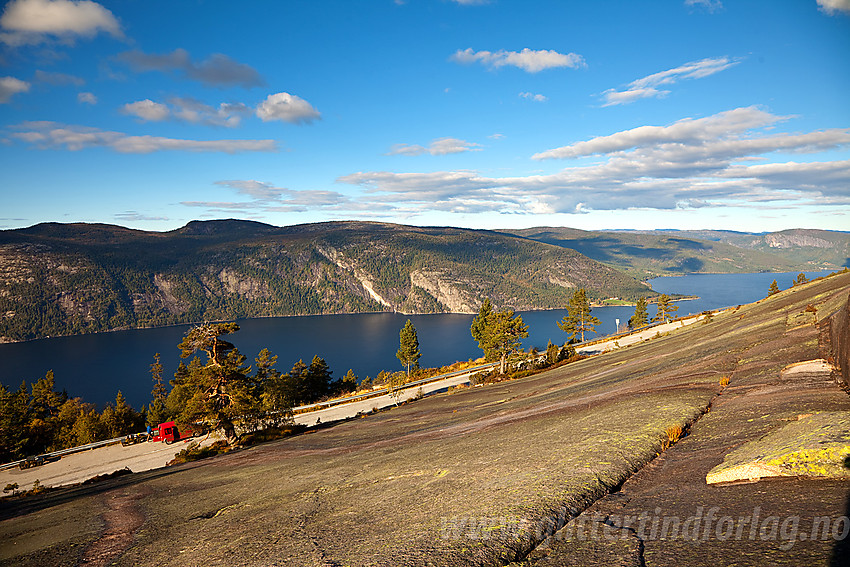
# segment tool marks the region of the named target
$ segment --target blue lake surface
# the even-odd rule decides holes
[[[278,369],[285,373],[299,358],[308,363],[315,354],[327,360],[334,377],[341,377],[351,368],[361,378],[374,377],[382,370],[396,371],[402,368],[395,356],[399,343],[399,331],[409,317],[417,330],[422,354],[420,365],[433,368],[482,355],[469,331],[473,315],[447,314],[409,316],[391,313],[309,316],[239,320],[241,330],[230,339],[251,361],[263,347],[278,355]],[[161,353],[166,379],[171,377],[180,361],[177,346],[189,325],[162,328],[120,331],[0,345],[0,381],[9,388],[16,388],[24,380],[31,383],[53,369],[58,389],[65,388],[70,395],[101,405],[113,401],[119,389],[135,408],[149,403],[152,383],[149,368],[155,352]],[[769,285],[775,278],[781,289],[789,288],[799,272],[787,273],[725,274],[694,274],[678,277],[663,277],[650,280],[653,289],[661,293],[695,295],[700,299],[678,302],[677,316],[756,301],[766,296]],[[523,321],[529,326],[529,336],[524,342],[525,347],[545,347],[549,341],[562,345],[567,337],[555,324],[567,314],[565,310],[522,312]],[[593,315],[602,320],[596,331],[601,335],[614,334],[618,320],[623,325],[634,313],[633,306],[593,308]],[[830,272],[805,272],[810,279]],[[649,306],[650,316],[654,315],[654,306]]]

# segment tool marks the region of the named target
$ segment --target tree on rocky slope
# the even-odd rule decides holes
[[[182,358],[187,358],[200,350],[207,354],[207,364],[190,364],[185,381],[181,386],[188,390],[189,395],[180,417],[181,421],[188,423],[204,421],[216,429],[221,429],[230,442],[237,440],[236,420],[247,419],[261,411],[257,381],[250,374],[251,368],[244,365],[246,359],[233,344],[220,337],[240,330],[236,323],[202,324],[188,331],[179,346]]]
[[[421,356],[417,333],[415,328],[409,318],[400,332],[400,346],[396,354],[401,364],[406,366],[406,373],[409,378],[410,370],[411,366],[417,369],[419,365],[418,361]]]
[[[650,320],[654,322],[657,321],[668,322],[670,314],[678,310],[678,306],[673,305],[670,297],[666,294],[662,294],[657,301],[657,314]]]
[[[768,291],[768,297],[780,292],[777,281],[775,278],[770,285]]]
[[[528,336],[528,326],[524,324],[520,315],[516,315],[512,310],[494,312],[489,300],[485,300],[480,309],[478,314],[473,320],[471,327],[471,334],[478,342],[485,355],[486,360],[500,360],[500,373],[504,374],[507,361],[509,356],[521,348],[521,339]]]
[[[582,343],[585,339],[585,332],[595,332],[596,326],[602,322],[599,319],[591,315],[592,310],[584,288],[579,288],[573,295],[567,306],[567,314],[561,321],[557,322],[557,326],[569,335],[568,340],[572,339],[578,334],[581,338]]]
[[[628,324],[629,328],[636,329],[648,325],[649,319],[647,309],[647,304],[645,298],[639,298],[636,304],[634,315],[629,319]]]

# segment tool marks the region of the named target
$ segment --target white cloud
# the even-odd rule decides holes
[[[480,144],[468,142],[455,138],[446,137],[433,140],[427,148],[420,145],[398,144],[394,145],[386,155],[420,155],[424,154],[437,155],[443,155],[459,153],[470,151],[480,151]]]
[[[579,68],[586,66],[583,57],[574,53],[563,54],[552,50],[533,50],[526,48],[519,52],[501,50],[497,52],[483,51],[476,52],[470,48],[456,51],[450,58],[452,61],[463,64],[481,63],[491,68],[499,68],[505,66],[513,66],[531,73],[536,73],[545,69],[562,67]]]
[[[226,55],[217,53],[200,62],[193,62],[188,52],[184,49],[176,49],[172,52],[163,54],[148,54],[138,50],[129,51],[119,55],[118,59],[127,64],[137,72],[155,71],[168,72],[175,71],[190,79],[199,81],[207,86],[223,87],[238,85],[247,88],[264,85],[265,81],[256,70],[249,66],[236,61]]]
[[[490,3],[490,0],[452,0],[458,4],[471,6],[472,5],[484,5]]]
[[[77,96],[78,103],[81,103],[93,105],[97,104],[98,100],[94,94],[90,92],[80,92]]]
[[[79,36],[91,38],[102,31],[118,38],[123,37],[120,24],[113,14],[98,3],[88,0],[12,0],[6,7],[0,21],[0,41],[13,46],[41,43],[53,38],[72,43],[75,37]]]
[[[242,117],[251,111],[244,103],[220,103],[217,108],[213,107],[191,98],[174,98],[169,101],[174,107],[173,113],[176,118],[189,122],[214,126],[236,127],[241,124]]]
[[[541,152],[533,155],[532,159],[538,160],[545,159],[575,158],[595,154],[603,154],[621,151],[641,146],[665,144],[684,144],[697,145],[724,135],[728,135],[770,125],[786,118],[773,115],[756,107],[747,107],[719,113],[710,117],[698,119],[689,118],[680,120],[669,126],[644,126]]]
[[[312,190],[294,190],[286,188],[277,187],[270,183],[253,180],[222,180],[214,184],[236,190],[238,194],[249,197],[249,201],[234,202],[230,201],[185,201],[181,203],[185,206],[206,208],[215,211],[229,211],[236,210],[248,212],[301,212],[318,208],[335,209],[345,206],[357,206],[349,202],[349,198],[335,191]]]
[[[547,96],[540,94],[536,94],[529,92],[519,92],[519,96],[523,98],[530,99],[536,102],[544,102],[548,100]]]
[[[0,104],[8,103],[13,95],[23,92],[29,91],[31,85],[29,83],[10,76],[0,77]]]
[[[723,8],[722,0],[685,0],[685,5],[689,7],[700,7],[712,13],[718,10]]]
[[[141,221],[166,221],[170,218],[159,216],[150,216],[142,214],[137,211],[131,211],[126,211],[122,213],[117,213],[113,216],[119,220],[124,222]]]
[[[169,118],[170,112],[166,105],[152,101],[149,99],[126,104],[121,107],[121,112],[139,118],[144,121],[163,121]]]
[[[820,10],[830,15],[834,15],[843,11],[846,14],[850,14],[850,0],[816,0]]]
[[[85,82],[82,78],[67,74],[41,71],[42,70],[36,70],[34,77],[35,80],[39,82],[59,86],[68,85],[81,86],[85,84]]]
[[[176,97],[169,100],[169,104],[159,103],[147,99],[124,105],[121,109],[123,113],[135,116],[145,121],[162,121],[170,119],[192,123],[213,126],[235,127],[241,124],[242,117],[250,112],[249,108],[241,103],[222,103],[216,108],[192,98],[184,98]]]
[[[256,109],[256,114],[261,120],[266,121],[279,120],[295,124],[309,124],[315,120],[322,119],[320,113],[307,101],[297,96],[284,92],[269,95]]]
[[[63,149],[75,151],[96,147],[107,147],[120,153],[143,154],[161,151],[221,152],[227,153],[256,152],[277,152],[277,143],[273,140],[193,140],[148,136],[131,136],[124,133],[81,126],[67,125],[45,121],[43,122],[25,122],[14,127],[9,137],[31,144],[40,149]]]
[[[605,100],[603,106],[607,106],[630,103],[642,98],[660,98],[667,95],[671,91],[658,89],[663,85],[671,85],[681,80],[703,78],[719,72],[738,64],[740,60],[723,57],[716,57],[690,62],[678,67],[650,75],[632,82],[628,84],[625,90],[618,91],[613,88],[601,93]]]
[[[564,146],[556,151],[563,157],[600,156],[593,165],[566,168],[554,174],[513,177],[487,177],[473,171],[449,171],[422,173],[360,172],[338,178],[338,182],[362,186],[365,198],[396,211],[417,214],[435,210],[458,212],[484,211],[521,214],[586,212],[591,210],[662,209],[744,206],[774,201],[783,207],[802,203],[828,205],[850,201],[850,160],[766,163],[768,153],[813,153],[850,147],[850,129],[831,129],[802,133],[773,133],[773,127],[787,119],[753,107],[732,110],[702,119],[685,119],[664,127],[646,126]],[[556,157],[545,152],[534,157]]]

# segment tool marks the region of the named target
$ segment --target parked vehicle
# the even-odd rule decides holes
[[[162,423],[153,430],[148,440],[155,442],[163,441],[168,444],[206,434],[205,428],[201,425],[193,424],[179,426],[173,421]]]
[[[143,433],[137,434],[130,434],[125,437],[121,442],[122,446],[128,446],[144,442],[148,440],[147,434]]]
[[[44,465],[45,461],[44,457],[40,456],[30,456],[25,459],[19,463],[19,468],[23,470],[35,467]]]

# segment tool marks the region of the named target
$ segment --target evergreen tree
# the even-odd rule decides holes
[[[188,331],[179,345],[182,357],[186,358],[200,350],[207,354],[206,365],[190,364],[185,384],[191,395],[180,415],[181,422],[193,423],[202,419],[216,429],[221,429],[230,443],[237,439],[235,422],[239,418],[252,418],[260,409],[253,377],[249,375],[250,367],[244,366],[246,359],[231,342],[225,341],[220,337],[240,330],[236,323],[203,324]]]
[[[568,339],[571,339],[580,333],[582,343],[585,339],[585,332],[595,332],[595,326],[601,323],[599,319],[591,315],[592,310],[584,288],[579,288],[573,295],[567,306],[567,314],[562,321],[557,322],[557,325],[560,329],[569,334]]]
[[[26,447],[28,440],[29,406],[29,392],[24,381],[17,391],[9,391],[0,383],[0,462],[6,462],[26,457]]]
[[[673,305],[670,298],[667,294],[662,294],[657,301],[657,314],[650,320],[654,322],[659,321],[668,322],[669,316],[672,313],[678,310],[678,306]]]
[[[305,386],[307,393],[307,399],[310,401],[315,401],[326,397],[330,392],[331,378],[332,372],[324,359],[315,355],[305,373],[304,374]]]
[[[559,348],[553,343],[549,340],[547,345],[546,354],[546,362],[550,365],[556,364],[559,360]]]
[[[776,279],[774,279],[770,285],[768,291],[768,297],[780,292]]]
[[[408,378],[410,375],[410,370],[411,364],[415,369],[419,369],[419,365],[418,361],[421,356],[417,333],[416,331],[409,318],[399,334],[400,338],[400,346],[396,355],[401,364],[406,366],[406,371]]]
[[[628,321],[628,326],[633,329],[640,328],[648,325],[649,321],[647,309],[647,304],[645,298],[639,298],[637,301],[634,314]]]
[[[334,382],[334,392],[338,394],[345,394],[355,392],[358,386],[358,377],[354,374],[353,369],[350,369],[343,378]]]
[[[487,329],[494,314],[491,303],[489,299],[485,299],[480,307],[478,315],[473,319],[470,330],[472,337],[479,343],[479,348],[483,350],[485,355],[485,360],[489,361],[494,359],[493,353],[488,351],[486,347],[487,339]]]
[[[150,370],[153,382],[152,399],[148,413],[147,420],[147,424],[154,427],[168,420],[168,414],[166,410],[166,401],[168,393],[163,381],[163,368],[160,358],[160,353],[155,353],[154,358],[154,363],[150,365]]]
[[[493,312],[489,301],[485,300],[481,307],[479,314],[473,321],[471,328],[471,334],[478,341],[479,347],[484,351],[486,360],[500,360],[500,373],[504,375],[507,360],[510,355],[521,347],[521,339],[528,336],[528,326],[524,324],[520,315],[516,315],[512,310]]]
[[[800,285],[808,282],[808,280],[805,274],[805,273],[800,272],[797,277],[796,280],[792,281],[792,286]]]

